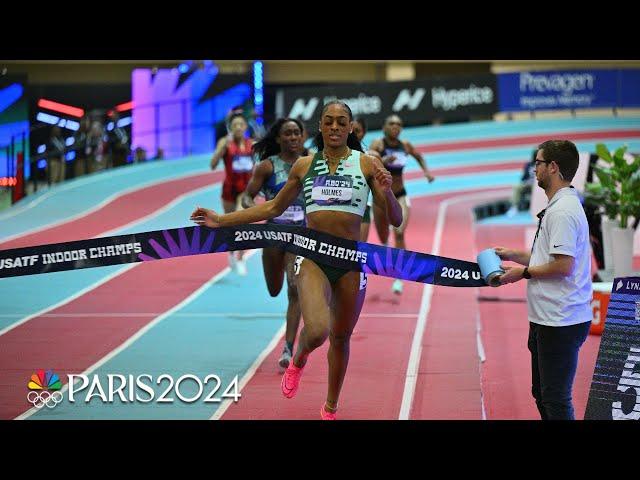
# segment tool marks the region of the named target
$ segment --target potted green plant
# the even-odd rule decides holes
[[[640,215],[640,156],[627,155],[627,145],[617,148],[613,154],[603,144],[596,144],[596,154],[606,163],[606,167],[594,166],[594,172],[600,183],[588,183],[585,187],[585,202],[597,207],[602,214],[603,222],[602,226],[605,257],[605,268],[609,270],[613,269],[615,276],[625,276],[631,274],[632,270],[634,228],[629,219],[636,220]],[[612,267],[606,264],[611,257]]]

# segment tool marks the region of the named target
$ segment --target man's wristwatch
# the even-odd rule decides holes
[[[528,270],[528,267],[525,267],[522,274],[523,278],[527,279],[531,279],[531,275]]]

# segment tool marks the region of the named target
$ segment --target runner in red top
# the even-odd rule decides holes
[[[224,158],[225,176],[222,192],[222,202],[225,213],[230,213],[242,208],[240,201],[242,194],[246,188],[251,177],[254,164],[252,154],[253,141],[246,137],[248,123],[242,114],[236,113],[229,118],[229,128],[230,134],[219,140],[211,161],[212,171],[216,168],[221,158]],[[246,275],[246,266],[243,259],[244,251],[237,251],[237,259],[234,252],[229,252],[229,261],[232,269],[241,275]]]

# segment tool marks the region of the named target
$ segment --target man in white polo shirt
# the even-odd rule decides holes
[[[549,200],[548,207],[538,214],[539,222],[531,253],[496,246],[495,251],[501,259],[513,261],[526,267],[512,267],[503,265],[505,272],[501,277],[501,284],[515,283],[523,278],[528,280],[527,291],[529,330],[528,347],[531,353],[532,369],[532,393],[542,420],[565,419],[575,419],[572,401],[572,388],[577,366],[579,349],[587,337],[592,319],[591,302],[592,297],[591,266],[588,225],[584,211],[576,191],[570,184],[578,168],[578,151],[572,142],[564,140],[550,140],[539,145],[536,156],[535,171],[538,186],[544,189]]]

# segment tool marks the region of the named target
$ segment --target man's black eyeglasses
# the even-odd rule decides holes
[[[552,162],[553,161],[547,160],[540,160],[536,159],[534,163],[535,163],[535,165],[536,169],[538,165],[542,163],[548,164]]]

